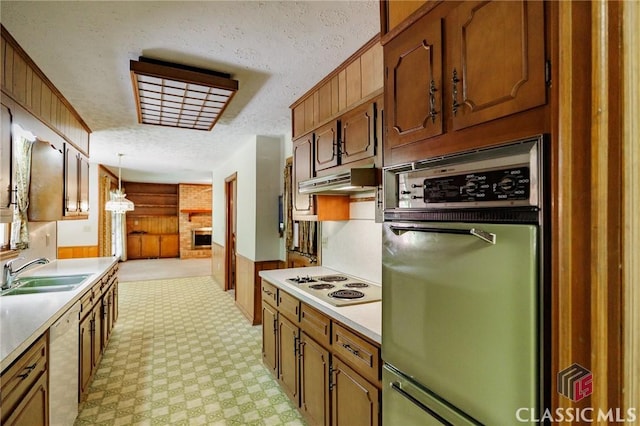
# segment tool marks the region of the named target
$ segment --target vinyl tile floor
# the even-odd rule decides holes
[[[86,401],[82,403],[75,425],[304,425],[303,419],[261,362],[261,326],[251,326],[235,306],[233,299],[209,276],[153,280],[124,282],[119,283],[119,315],[111,338],[90,387]]]

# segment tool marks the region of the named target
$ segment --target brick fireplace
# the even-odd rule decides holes
[[[201,243],[206,230],[210,230],[212,226],[212,185],[184,184],[179,184],[179,219],[180,241],[180,258],[205,258],[211,256],[211,249],[204,247],[193,247],[194,239],[194,235],[197,236],[196,240],[196,245],[202,245],[197,243]]]

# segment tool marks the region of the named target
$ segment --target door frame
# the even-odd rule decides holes
[[[235,280],[232,280],[232,276],[237,276],[235,273],[232,275],[232,239],[235,234],[237,219],[237,211],[236,207],[237,197],[237,171],[226,178],[225,179],[225,251],[224,260],[225,264],[224,285],[224,291],[235,289]]]

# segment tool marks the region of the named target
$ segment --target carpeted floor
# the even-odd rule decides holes
[[[110,341],[89,391],[87,400],[82,406],[75,425],[304,425],[299,413],[280,389],[261,361],[261,327],[251,326],[236,308],[231,297],[223,292],[210,277],[183,278],[130,282],[120,282],[119,287],[119,316]]]

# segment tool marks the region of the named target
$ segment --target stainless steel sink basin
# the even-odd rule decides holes
[[[14,281],[14,286],[10,289],[5,290],[0,293],[1,296],[16,295],[32,294],[53,292],[68,291],[75,289],[86,279],[91,275],[89,274],[80,274],[76,275],[54,276],[29,277],[19,278]]]

